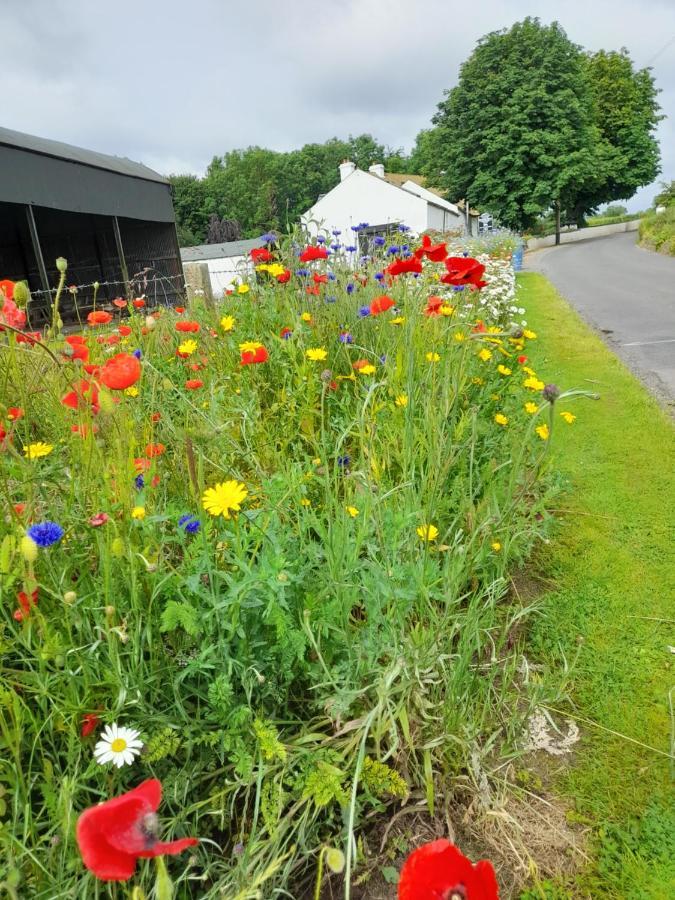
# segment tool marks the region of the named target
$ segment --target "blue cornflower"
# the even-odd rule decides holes
[[[410,227],[403,224],[399,224],[398,227],[398,231],[402,233],[408,232],[410,229]]]
[[[337,229],[333,230],[332,229],[332,234],[336,237],[337,237],[341,234],[341,230]]]
[[[469,256],[469,254],[468,250],[464,250],[462,254],[464,258]]]
[[[372,258],[368,255],[364,255],[360,257],[360,264],[364,264],[368,263],[371,259]]]
[[[139,474],[134,480],[134,485],[137,490],[142,490],[145,485],[143,474]]]
[[[386,253],[390,255],[393,255],[399,253],[400,249],[398,246],[392,245],[387,248]]]
[[[142,352],[141,349],[135,349],[133,352],[133,356],[140,360],[142,356]]]
[[[370,316],[370,307],[368,306],[363,306],[359,308],[358,313],[359,317],[364,318]]]
[[[337,462],[338,466],[346,470],[350,465],[351,459],[349,455],[342,455],[337,457]]]
[[[383,272],[379,272],[375,273],[374,278],[379,282],[383,281],[385,276]]]
[[[385,242],[386,242],[384,237],[379,235],[376,235],[373,239],[373,243],[377,246],[384,246]]]
[[[411,250],[407,249],[401,253],[401,257],[404,259],[410,258],[412,255]]]
[[[186,533],[193,534],[199,531],[201,523],[195,516],[187,514],[180,517],[178,521],[178,526],[182,528]]]
[[[353,338],[349,332],[345,331],[340,333],[339,337],[339,341],[344,344],[349,344],[353,343]]]
[[[354,226],[351,226],[351,230],[355,232],[357,232],[360,230],[360,226],[358,225]]]
[[[346,287],[346,290],[348,294],[352,294],[355,289],[355,285],[352,283],[348,283]]]
[[[336,251],[340,249],[341,245],[339,242],[334,242],[336,243],[332,243],[330,246],[332,250]]]
[[[323,236],[320,235],[316,237],[317,243],[321,244],[325,243],[326,238]]]
[[[266,244],[273,243],[277,240],[277,235],[273,232],[267,232],[260,236],[259,240]]]
[[[325,302],[328,303],[334,303],[337,301],[337,297],[334,295],[329,295],[325,297]]]
[[[458,292],[460,292],[464,290],[465,286],[463,285],[457,285],[453,286],[453,291]]]
[[[381,363],[384,364],[386,363],[387,358],[386,354],[384,354],[379,357]]]
[[[63,537],[64,531],[56,522],[46,521],[30,526],[27,530],[27,536],[36,543],[39,547],[46,548],[58,542]]]
[[[328,280],[330,281],[334,281],[336,280],[336,276],[333,272],[329,272],[328,275]]]
[[[359,224],[359,228],[362,229],[367,228],[369,224],[368,222],[362,222],[360,223]]]
[[[310,273],[309,274],[309,270],[300,268],[302,269],[297,269],[295,273],[297,277],[308,277]]]
[[[346,251],[352,253],[352,252],[356,252],[357,248],[353,245],[349,245],[345,247],[345,249]]]
[[[408,253],[410,250],[410,248],[408,244],[403,244],[400,249],[402,253]]]

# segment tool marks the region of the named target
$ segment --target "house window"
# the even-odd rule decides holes
[[[378,245],[373,243],[374,237],[382,237],[386,240],[391,238],[393,235],[398,233],[398,223],[389,223],[378,225],[370,225],[360,230],[358,234],[359,251],[361,255],[368,255],[372,253],[373,247]]]

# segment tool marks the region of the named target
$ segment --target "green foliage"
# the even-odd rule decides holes
[[[361,776],[365,787],[376,797],[383,797],[388,795],[402,799],[408,795],[408,788],[405,781],[396,770],[366,755],[364,761]]]
[[[323,760],[318,760],[316,767],[307,775],[303,791],[303,798],[313,803],[316,808],[320,809],[334,802],[343,807],[347,806],[349,802],[349,794],[344,785],[346,773],[337,767]]]
[[[675,179],[668,182],[661,182],[661,189],[654,199],[654,207],[661,206],[659,205],[668,206],[675,203]]]
[[[616,203],[608,205],[604,211],[602,212],[601,217],[620,217],[628,215],[628,211],[626,207],[621,204]]]
[[[538,215],[559,199],[564,206],[572,200],[579,185],[597,177],[597,161],[594,157],[595,135],[581,49],[570,41],[557,22],[545,27],[536,19],[528,18],[506,30],[482,37],[470,58],[461,66],[459,82],[440,104],[433,121],[441,133],[437,145],[442,148],[441,166],[445,171],[444,184],[451,196],[466,197],[479,208],[491,211],[504,226],[522,229],[532,225]]]
[[[187,603],[171,600],[167,602],[162,614],[160,627],[162,632],[167,632],[182,628],[188,635],[195,636],[199,633],[199,627],[198,614],[197,610]]]
[[[176,754],[181,744],[181,737],[173,728],[167,727],[156,733],[146,741],[143,750],[144,763],[152,764]]]
[[[653,210],[641,219],[639,229],[640,243],[649,248],[675,257],[675,204],[671,204],[662,212],[657,213]]]
[[[648,69],[635,70],[626,50],[586,54],[568,39],[559,24],[543,25],[536,19],[528,18],[506,30],[482,37],[470,58],[462,65],[459,82],[439,105],[434,121],[435,129],[420,134],[413,155],[424,175],[447,188],[452,196],[467,197],[480,208],[492,212],[502,224],[519,229],[533,228],[537,217],[560,202],[563,219],[583,224],[584,215],[602,203],[632,196],[637,188],[654,180],[659,170],[659,151],[654,132],[660,118],[653,77]]]

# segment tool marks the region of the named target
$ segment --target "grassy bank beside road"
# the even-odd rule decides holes
[[[540,617],[531,637],[531,651],[550,663],[570,664],[569,705],[584,733],[578,754],[557,785],[573,807],[572,817],[593,830],[593,865],[578,877],[571,896],[657,898],[675,895],[675,819],[672,802],[672,750],[671,729],[675,618],[675,565],[674,560],[675,432],[665,413],[541,275],[526,272],[519,277],[521,303],[526,307],[529,326],[543,339],[530,349],[534,367],[544,369],[562,389],[576,387],[599,392],[600,401],[580,400],[572,411],[579,417],[569,429],[562,421],[553,437],[552,453],[568,484],[560,500],[559,525],[555,538],[536,560],[544,589]]]

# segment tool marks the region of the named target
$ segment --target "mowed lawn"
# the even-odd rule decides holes
[[[571,888],[572,896],[651,898],[675,896],[675,816],[673,800],[672,723],[675,675],[675,570],[675,430],[667,414],[540,274],[520,274],[520,299],[527,311],[528,325],[542,338],[528,347],[533,366],[551,378],[564,390],[575,387],[600,393],[600,400],[579,399],[564,405],[579,417],[569,428],[557,415],[551,450],[565,483],[556,503],[559,523],[552,542],[536,556],[537,574],[542,580],[541,614],[532,631],[530,652],[556,666],[571,665],[566,699],[559,705],[576,713],[584,737],[575,758],[556,786],[570,803],[574,820],[591,827],[593,865],[581,874]]]

